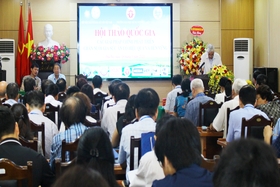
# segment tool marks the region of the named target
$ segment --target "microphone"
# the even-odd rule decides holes
[[[205,64],[205,62],[204,62],[199,66],[198,70],[200,70]]]

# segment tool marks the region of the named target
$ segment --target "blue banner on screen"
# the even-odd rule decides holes
[[[170,79],[172,76],[172,4],[78,4],[78,73],[86,75],[90,78],[97,74],[104,78],[111,79],[115,78],[128,79]]]

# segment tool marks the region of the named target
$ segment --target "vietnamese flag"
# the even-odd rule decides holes
[[[33,33],[32,21],[32,17],[30,5],[29,3],[28,14],[28,24],[26,36],[25,52],[26,64],[23,64],[22,69],[23,67],[23,72],[25,75],[29,75],[30,74],[30,70],[31,62],[30,64],[31,59],[29,58],[32,50],[34,46]]]
[[[22,10],[22,6],[21,4],[20,11],[19,25],[18,36],[17,54],[16,63],[16,81],[19,86],[21,86],[21,81],[24,75],[22,70],[23,65],[26,64],[26,59],[27,58],[23,57],[25,48],[24,45],[24,28],[23,23]]]

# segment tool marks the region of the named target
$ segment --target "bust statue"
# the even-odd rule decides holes
[[[38,43],[38,46],[43,46],[44,48],[51,47],[56,45],[56,46],[60,47],[59,43],[51,39],[51,38],[53,34],[53,28],[51,24],[46,24],[44,27],[44,33],[46,38],[45,40]]]

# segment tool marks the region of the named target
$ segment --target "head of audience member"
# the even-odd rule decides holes
[[[93,83],[94,88],[101,88],[102,86],[102,79],[99,75],[95,75],[92,80],[92,85]]]
[[[55,63],[53,67],[53,71],[55,76],[58,77],[60,73],[61,69],[61,65],[59,63]]]
[[[85,116],[86,118],[87,108],[84,102],[80,99],[76,97],[70,96],[64,101],[60,110],[60,116],[62,121],[65,125],[66,128],[69,128],[71,125],[80,123],[84,124]]]
[[[79,78],[77,83],[76,84],[76,85],[80,90],[82,86],[89,83],[87,81],[85,78]]]
[[[34,90],[34,88],[36,85],[36,83],[34,79],[30,77],[26,77],[28,78],[24,79],[24,84],[23,82],[24,86],[24,91],[27,92]]]
[[[256,91],[254,87],[250,85],[246,85],[244,86],[240,89],[239,96],[239,104],[240,108],[243,108],[246,104],[250,104],[254,105],[256,101]]]
[[[105,180],[98,172],[88,167],[84,167],[79,165],[74,165],[76,166],[71,167],[60,176],[56,181],[53,186],[54,187],[63,187],[61,186],[74,187],[80,186],[87,187],[109,187],[108,183]]]
[[[129,98],[130,92],[129,86],[125,83],[121,82],[123,83],[117,83],[119,84],[115,85],[114,90],[114,96],[115,102],[118,102],[120,100],[124,100],[122,99],[127,100]]]
[[[86,85],[83,85],[80,91],[85,94],[87,95],[90,100],[91,103],[94,103],[94,99],[93,90],[92,86],[88,84],[84,84]]]
[[[143,116],[146,115],[150,116],[151,117],[155,120],[157,116],[157,110],[159,103],[159,97],[157,93],[154,89],[150,88],[144,88],[139,91],[135,99],[135,110],[136,118],[139,119]]]
[[[11,110],[14,116],[15,121],[18,123],[19,130],[20,132],[19,136],[29,140],[33,139],[33,136],[31,132],[29,119],[28,112],[25,106],[21,103],[15,103],[11,108]]]
[[[190,85],[191,82],[189,78],[186,78],[182,80],[181,84],[182,94],[184,97],[188,97],[189,96],[191,92]]]
[[[1,81],[0,84],[0,99],[5,98],[7,84],[9,84],[5,81]]]
[[[221,77],[220,81],[219,82],[220,90],[221,92],[225,92],[225,95],[228,97],[232,95],[232,84],[231,80],[230,80],[226,77]]]
[[[213,59],[215,51],[215,49],[213,45],[212,44],[208,44],[207,47],[206,52],[208,53],[208,57],[209,59]]]
[[[232,89],[232,97],[234,97],[240,94],[239,93],[239,92],[242,87],[248,84],[247,83],[245,80],[238,78],[233,82]]]
[[[28,111],[29,112],[30,112],[35,109],[38,109],[42,111],[43,112],[45,111],[44,94],[42,92],[38,91],[31,91],[27,93],[26,106],[26,107]]]
[[[42,81],[41,86],[41,87],[43,94],[46,94],[46,92],[45,92],[47,87],[54,84],[53,81],[46,79]]]
[[[39,65],[36,63],[32,63],[31,68],[31,74],[30,75],[34,78],[38,76],[39,70]]]
[[[267,76],[263,74],[260,74],[257,76],[256,83],[255,87],[257,88],[261,85],[267,85]]]
[[[0,106],[0,140],[2,140],[8,138],[14,138],[18,139],[19,134],[19,130],[18,125],[15,120],[14,117],[14,116],[10,109],[4,106]]]
[[[175,74],[172,78],[172,85],[177,86],[177,85],[181,85],[182,80],[182,76],[178,74],[176,76]]]
[[[192,92],[192,96],[195,97],[196,97],[197,94],[205,92],[204,91],[204,86],[202,80],[198,78],[196,78],[192,80],[190,85]]]
[[[58,95],[59,91],[58,86],[56,84],[52,84],[48,86],[45,90],[46,97],[47,96],[51,95],[57,100],[58,99]]]
[[[77,92],[73,94],[73,96],[79,98],[86,106],[86,115],[90,115],[91,108],[91,104],[90,100],[87,95],[81,92]]]
[[[80,138],[77,150],[77,164],[79,164],[87,166],[96,170],[101,174],[111,187],[118,186],[115,179],[114,170],[114,158],[112,146],[109,138],[107,134],[102,128],[98,127],[87,129],[84,133]]]
[[[231,142],[222,152],[220,159],[215,169],[213,178],[213,182],[215,187],[234,187],[238,186],[243,187],[276,187],[280,186],[279,170],[276,158],[274,152],[270,146],[259,140],[253,139],[240,139],[236,141]]]
[[[253,82],[252,80],[254,86],[255,84],[256,86],[256,80],[258,75],[262,74],[259,70],[255,70],[253,73]]]
[[[7,99],[12,99],[16,101],[18,101],[19,96],[18,91],[19,93],[19,88],[17,84],[18,83],[9,83],[6,88],[6,95]]]
[[[201,160],[201,151],[200,136],[198,131],[195,125],[190,121],[186,119],[177,118],[173,118],[166,121],[163,125],[160,130],[157,134],[157,139],[155,145],[155,153],[159,161],[162,165],[163,169],[165,175],[173,175],[177,171],[188,167],[193,164],[200,166]],[[181,153],[179,154],[173,154],[175,153]]]
[[[125,107],[124,119],[123,117],[124,121],[125,119],[125,124],[129,124],[132,120],[134,120],[136,116],[135,115],[135,101],[136,95],[134,94],[130,96]]]
[[[73,95],[75,93],[80,91],[80,89],[76,86],[71,86],[67,89],[66,93],[67,97],[69,97]]]
[[[119,79],[115,79],[111,81],[108,87],[109,92],[113,97],[114,95],[114,89],[115,85],[118,85],[116,84],[123,82]]]
[[[273,96],[269,87],[270,86],[264,85],[260,85],[256,90],[256,106],[263,105],[261,104],[266,104],[268,102],[273,100]]]
[[[59,92],[65,92],[66,90],[66,80],[62,78],[59,78],[56,83],[56,84],[58,87],[59,88]]]

